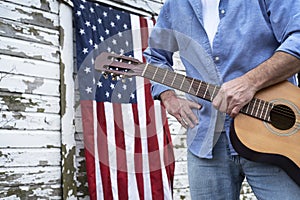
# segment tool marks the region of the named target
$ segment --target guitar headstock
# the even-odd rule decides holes
[[[114,54],[106,52],[104,52],[97,56],[95,63],[95,68],[96,70],[101,71],[106,74],[111,74],[114,76],[128,76],[126,77],[135,76],[141,76],[144,68],[144,64],[138,60],[134,58],[126,56]]]

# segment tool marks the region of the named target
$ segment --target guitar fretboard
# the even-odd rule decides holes
[[[146,78],[162,84],[170,87],[184,92],[198,97],[211,102],[217,94],[220,88],[220,87],[213,85],[207,83],[193,78],[182,75],[183,74],[176,73],[167,69],[157,67],[147,64],[145,68],[142,76]],[[274,105],[274,104],[255,98],[246,105],[240,110],[240,112],[262,120],[267,122],[271,122],[270,117],[270,113]]]

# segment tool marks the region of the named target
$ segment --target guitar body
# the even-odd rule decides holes
[[[263,162],[273,164],[278,166],[287,172],[288,175],[300,186],[300,108],[300,89],[297,87],[286,81],[258,92],[255,97],[276,104],[287,106],[294,114],[295,120],[293,124],[288,127],[284,127],[284,119],[277,118],[276,122],[268,123],[263,121],[241,113],[235,118],[231,130],[230,135],[233,146],[240,155],[252,161]],[[276,128],[278,127],[276,123],[283,123],[283,128]]]

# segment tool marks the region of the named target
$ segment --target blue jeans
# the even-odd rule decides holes
[[[194,200],[239,200],[241,185],[246,176],[248,182],[252,189],[256,197],[260,200],[295,200],[300,199],[300,187],[290,179],[290,178],[284,171],[277,167],[271,165],[253,162],[239,156],[232,156],[229,154],[228,141],[225,134],[221,134],[220,138],[215,146],[213,154],[215,158],[211,159],[202,159],[195,156],[190,152],[188,152],[188,173],[191,197]]]

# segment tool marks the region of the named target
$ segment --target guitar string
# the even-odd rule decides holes
[[[260,110],[258,105],[253,105],[255,109],[258,109],[262,112],[267,112],[269,108],[273,106],[273,112],[277,114],[281,114],[282,115],[290,118],[294,118],[294,112],[291,110],[285,107],[279,106],[281,107],[275,107],[275,105],[269,102],[260,99],[256,99],[260,101],[260,103],[265,103],[266,106],[262,107],[264,108]],[[200,87],[199,92],[197,93],[203,94],[206,92],[207,92],[205,96],[204,94],[203,97],[209,99],[207,100],[211,100],[216,96],[211,96],[209,92],[206,91],[215,90],[213,89],[206,89],[210,87],[215,87],[219,89],[217,86],[213,86],[204,82],[200,81],[201,83],[194,82],[198,85],[197,87],[201,86]],[[172,81],[171,79],[165,78],[165,82]],[[180,84],[177,85],[173,84],[173,86],[179,88],[179,86]],[[196,91],[196,90],[192,85],[193,91]],[[198,96],[199,95],[195,92],[196,96]],[[202,85],[202,86],[199,85],[203,84]],[[197,79],[196,81],[198,81]],[[190,93],[192,93],[191,91]],[[202,97],[201,95],[200,97]]]
[[[207,83],[194,79],[190,77],[187,77],[181,74],[176,73],[172,71],[171,70],[169,76],[165,77],[163,76],[166,74],[161,73],[157,73],[154,78],[153,80],[157,79],[158,83],[162,78],[166,78],[164,80],[165,84],[169,86],[174,87],[177,89],[187,92],[188,91],[184,90],[182,86],[184,86],[190,88],[189,85],[185,85],[188,84],[186,83],[191,84],[192,80],[194,80],[194,83],[197,84],[197,88],[200,87],[199,91],[194,94],[190,92],[189,91],[190,94],[198,96],[199,93],[204,95],[199,97],[203,97],[207,100],[211,100],[216,96],[211,96],[209,91],[209,87],[213,87],[219,89],[217,86],[213,86]],[[277,114],[280,114],[286,117],[291,118],[295,118],[294,112],[287,108],[282,106],[278,107],[273,106],[272,111]],[[267,112],[270,106],[272,107],[273,104],[269,102],[259,99],[260,103],[266,103],[268,106],[266,108],[262,109],[262,112]],[[180,83],[176,81],[172,84],[167,84],[173,82],[174,76],[175,78],[175,79],[179,79],[184,83]],[[254,108],[259,109],[258,105],[254,105]],[[165,73],[166,69],[158,68],[160,69]],[[196,90],[193,86],[191,88],[195,89],[192,91],[196,91]],[[175,73],[177,76],[175,77]]]
[[[217,90],[218,92],[219,88],[220,87],[210,85],[199,80],[196,80],[190,77],[185,77],[184,75],[180,74],[176,77],[179,77],[183,80],[179,88],[178,84],[177,86],[172,85],[175,87],[182,90],[183,91],[185,91],[182,86],[186,85],[185,83],[191,84],[191,82],[196,83],[196,85],[198,81],[198,86],[196,87],[200,89],[196,92],[192,95],[194,95],[202,97],[196,93],[203,93],[205,94],[202,96],[206,99],[212,101],[215,96],[214,95],[210,95],[210,87],[213,87],[213,91]],[[281,106],[279,107],[275,107],[271,106],[273,107],[273,112],[284,115],[287,117],[294,118],[294,113],[289,109]],[[133,64],[132,61],[135,64],[139,64],[136,61],[136,63],[132,60],[120,57],[115,57],[115,61],[122,63],[128,63]],[[270,103],[260,99],[256,99],[259,100],[259,103],[267,104],[268,105],[265,109],[265,106],[263,107],[262,112],[268,112],[270,104]],[[153,76],[161,81],[164,75],[163,73],[161,77],[160,74],[162,73],[155,73]],[[161,68],[153,67],[155,66],[152,67],[156,72],[160,70],[164,72],[165,73],[167,73],[167,70]],[[257,107],[254,103],[253,107],[259,110],[259,106]],[[192,86],[188,86],[190,91],[191,88],[196,89]],[[176,73],[171,71],[170,75],[174,74],[175,75]],[[247,104],[249,106],[252,101],[253,103],[253,100]],[[204,91],[200,88],[205,87]],[[168,80],[168,77],[165,78]],[[206,96],[207,93],[207,98]]]

